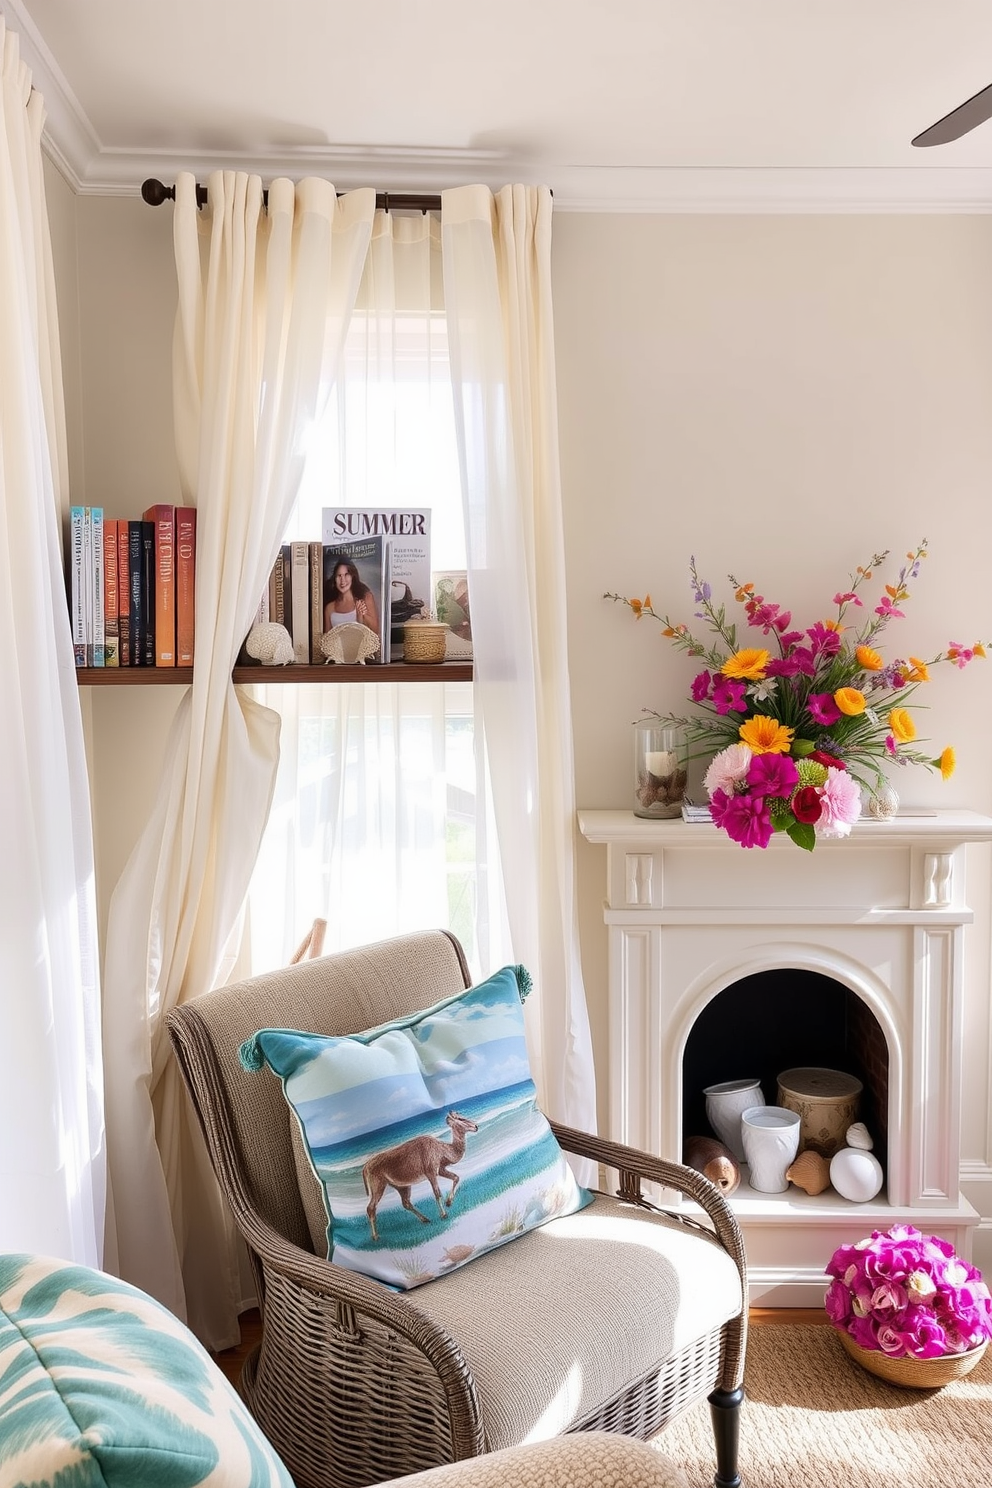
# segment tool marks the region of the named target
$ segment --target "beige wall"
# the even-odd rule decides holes
[[[932,655],[953,640],[992,639],[992,602],[987,574],[992,426],[992,217],[559,215],[554,226],[554,286],[577,801],[585,807],[626,807],[630,800],[630,725],[644,707],[682,712],[696,666],[661,637],[659,626],[601,598],[605,589],[641,597],[649,591],[657,608],[691,623],[688,556],[733,609],[729,573],[794,611],[804,625],[829,614],[831,597],[874,551],[892,548],[894,573],[904,552],[926,536],[932,550],[903,619],[886,632],[885,655]],[[949,783],[923,770],[899,772],[898,787],[906,805],[992,808],[992,657],[963,673],[946,667],[928,689],[920,733],[958,749],[959,768]],[[992,1215],[989,1122],[989,852],[972,851],[968,894],[977,916],[968,944],[963,1149],[970,1197],[984,1215]],[[582,955],[601,1073],[606,1042],[605,849],[579,842],[579,873]],[[981,1237],[992,1263],[992,1228]]]
[[[570,655],[578,803],[626,807],[630,789],[630,724],[643,706],[681,710],[694,667],[661,639],[656,627],[601,599],[604,589],[653,597],[658,606],[690,620],[689,553],[717,591],[731,572],[795,611],[804,624],[824,614],[852,567],[888,546],[896,558],[927,536],[933,554],[885,654],[932,654],[950,639],[992,638],[987,561],[988,483],[992,460],[992,217],[611,216],[559,213],[555,223],[554,272]],[[85,433],[85,498],[120,516],[176,496],[170,393],[174,283],[170,206],[152,210],[136,199],[75,201],[78,287],[77,477],[83,479],[81,428]],[[179,689],[91,689],[93,767],[101,911],[140,827]],[[903,801],[923,806],[966,806],[992,813],[992,659],[932,683],[926,732],[938,748],[953,742],[961,763],[950,783],[917,771],[899,777]],[[968,951],[964,1147],[970,1197],[992,1221],[989,1116],[989,854],[974,851],[969,894],[978,914]],[[606,936],[602,921],[605,851],[579,843],[581,949],[604,1089]],[[69,254],[61,264],[60,287],[73,276]]]

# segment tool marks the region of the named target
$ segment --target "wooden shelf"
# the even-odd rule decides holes
[[[434,664],[397,662],[386,665],[351,665],[335,664],[315,665],[293,664],[285,666],[239,665],[233,669],[233,678],[236,683],[319,684],[443,681],[472,681],[474,664],[469,660]],[[191,685],[193,676],[193,668],[146,667],[76,668],[77,681],[80,686]]]

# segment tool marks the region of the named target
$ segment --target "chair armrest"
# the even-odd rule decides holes
[[[619,1196],[634,1203],[646,1204],[641,1192],[641,1179],[675,1191],[697,1203],[711,1221],[718,1241],[735,1262],[741,1277],[744,1297],[747,1298],[746,1260],[743,1239],[736,1217],[719,1189],[700,1172],[683,1164],[669,1162],[637,1149],[569,1128],[551,1120],[552,1130],[564,1150],[620,1172]],[[676,1213],[673,1217],[684,1218]]]

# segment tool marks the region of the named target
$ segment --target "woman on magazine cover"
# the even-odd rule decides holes
[[[325,587],[324,630],[328,631],[335,626],[351,623],[362,624],[379,634],[379,616],[375,598],[372,591],[361,579],[354,563],[341,558],[335,565],[329,581]]]

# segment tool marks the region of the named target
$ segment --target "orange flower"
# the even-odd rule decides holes
[[[843,628],[839,622],[833,619],[825,619],[822,623],[825,629],[840,633]]]
[[[745,648],[737,652],[726,660],[721,668],[722,674],[728,677],[753,681],[762,680],[769,660],[769,651],[762,649],[751,649]]]
[[[749,746],[754,754],[773,753],[788,754],[795,729],[780,724],[776,719],[761,715],[755,715],[740,726],[739,735],[743,743]]]
[[[741,603],[745,602],[753,591],[754,587],[754,583],[747,583],[738,588],[735,594],[735,599]]]
[[[833,695],[833,699],[840,712],[851,717],[858,716],[864,712],[866,705],[866,699],[860,691],[851,687],[845,687],[837,690]]]
[[[973,652],[975,656],[984,658],[986,654],[985,646],[977,642],[973,648]]]
[[[910,656],[909,660],[911,665],[907,671],[906,680],[916,683],[926,682],[930,680],[927,664],[923,660],[916,657]]]
[[[902,744],[912,741],[916,736],[915,723],[906,708],[896,708],[891,711],[888,718],[889,727],[895,739]]]
[[[882,670],[884,666],[884,660],[876,650],[866,645],[858,645],[855,650],[855,656],[858,663],[863,669],[874,672]]]
[[[956,764],[956,757],[954,748],[948,745],[942,752],[937,762],[942,778],[946,780],[953,774]]]
[[[634,598],[629,601],[630,607],[637,619],[642,618],[644,612],[650,609],[651,605],[651,598],[648,594],[643,601]]]

